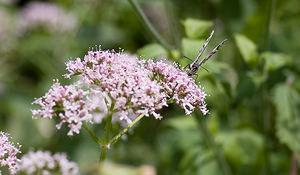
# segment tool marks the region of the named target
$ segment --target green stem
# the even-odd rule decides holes
[[[108,144],[109,146],[117,142],[122,135],[123,135],[131,128],[140,120],[144,117],[144,114],[142,114],[136,118],[128,127],[124,129],[114,137],[113,137],[109,143]]]
[[[101,146],[104,146],[105,145],[103,141],[93,132],[84,124],[82,124],[83,128],[88,132],[95,142]]]
[[[173,40],[176,46],[176,49],[179,50],[180,54],[180,58],[183,55],[182,50],[181,42],[180,38],[181,38],[178,31],[178,25],[177,21],[178,21],[176,17],[174,7],[171,1],[169,0],[164,0],[165,7],[168,19],[169,26]]]
[[[265,174],[270,174],[271,170],[270,169],[270,159],[269,161],[270,152],[271,142],[269,134],[271,129],[271,125],[270,106],[269,101],[270,101],[269,97],[270,95],[266,87],[267,82],[262,83],[262,87],[261,102],[262,102],[261,109],[262,109],[261,113],[261,117],[264,119],[263,124],[265,141],[265,145],[266,145],[264,153],[264,164]],[[275,0],[269,0],[268,3],[268,11],[266,23],[266,28],[264,40],[264,45],[262,49],[263,52],[269,50],[270,48],[270,37],[271,24],[275,6]],[[264,77],[267,77],[268,72],[267,71],[265,65],[263,68],[263,73]]]
[[[105,146],[102,147],[102,149],[100,157],[100,162],[104,161],[106,157],[107,149],[109,149],[109,148],[108,144],[109,140],[110,131],[112,123],[112,117],[113,113],[111,112],[109,112],[108,116],[107,116],[105,129],[104,144]]]
[[[112,117],[112,113],[109,113],[107,117],[107,119],[105,129],[105,134],[104,143],[107,144],[109,140],[110,131],[111,127]]]
[[[271,23],[273,14],[274,12],[275,4],[275,0],[269,0],[269,4],[267,20],[266,29],[264,42],[263,51],[269,50],[270,36]]]
[[[108,148],[106,147],[102,147],[102,150],[100,156],[100,162],[103,162],[105,160]]]
[[[195,120],[196,118],[198,125],[199,123],[199,128],[201,131],[201,132],[205,138],[205,140],[208,146],[212,148],[215,154],[217,160],[219,164],[222,168],[225,175],[230,175],[232,174],[227,162],[224,156],[222,151],[215,142],[213,137],[210,132],[207,128],[205,123],[201,115],[198,114],[200,113],[195,112]]]
[[[134,9],[141,20],[142,22],[150,32],[152,36],[156,39],[158,43],[162,45],[170,54],[171,52],[171,48],[158,32],[155,29],[146,16],[143,12],[140,7],[135,0],[128,0],[131,5],[132,5],[133,9]]]

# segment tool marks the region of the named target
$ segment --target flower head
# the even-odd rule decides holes
[[[0,166],[8,166],[10,174],[12,175],[16,174],[18,170],[17,163],[20,160],[15,156],[19,153],[21,153],[20,149],[19,151],[20,145],[19,148],[15,147],[14,144],[9,141],[10,138],[8,134],[3,132],[0,132]],[[0,173],[1,175],[1,170]]]
[[[154,62],[152,59],[147,61],[143,60],[139,61],[136,57],[129,56],[125,54],[106,51],[91,51],[84,57],[84,61],[78,58],[74,61],[69,61],[66,65],[69,72],[65,77],[69,78],[73,75],[80,75],[82,81],[94,86],[101,91],[106,92],[115,103],[115,108],[119,111],[125,112],[129,109],[133,109],[136,114],[144,114],[147,116],[151,114],[157,118],[161,118],[161,116],[155,112],[165,106],[168,106],[167,102],[173,100],[189,114],[196,108],[201,110],[204,115],[208,112],[204,100],[206,96],[205,92],[195,84],[195,81],[179,68],[162,62]]]
[[[39,150],[36,152],[31,151],[24,155],[21,160],[19,164],[19,167],[20,171],[29,175],[34,174],[39,172],[43,175],[50,175],[54,173],[58,173],[62,175],[78,175],[79,173],[78,167],[76,163],[68,161],[67,158],[66,154],[62,153],[57,153],[53,155],[48,151],[43,151]]]
[[[74,85],[62,86],[56,83],[52,87],[46,95],[38,99],[33,103],[41,105],[42,109],[32,110],[34,116],[40,116],[44,118],[51,118],[54,116],[58,117],[62,120],[58,125],[59,128],[62,123],[67,123],[70,130],[69,135],[79,133],[83,121],[100,121],[108,113],[113,113],[113,121],[124,121],[128,126],[138,115],[153,116],[157,119],[163,119],[158,111],[169,104],[174,102],[184,109],[187,115],[196,109],[201,110],[204,115],[208,112],[205,102],[206,93],[196,85],[194,80],[190,77],[181,69],[173,65],[166,64],[162,62],[155,62],[152,60],[138,60],[137,57],[126,54],[100,50],[98,51],[89,51],[83,60],[79,58],[66,62],[68,73],[64,75],[67,79],[78,75],[79,79]],[[84,91],[82,87],[89,89]],[[101,111],[102,113],[96,112]]]

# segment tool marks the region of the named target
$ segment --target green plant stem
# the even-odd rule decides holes
[[[88,132],[95,142],[101,146],[105,146],[104,142],[93,132],[84,124],[82,125],[84,129]]]
[[[266,87],[267,87],[267,82],[262,83],[262,87],[261,102],[262,102],[261,109],[262,109],[261,114],[263,119],[264,119],[263,123],[265,142],[264,160],[265,174],[269,174],[271,173],[270,166],[270,159],[269,161],[271,143],[269,133],[271,129],[271,125],[270,106],[270,98],[269,100],[270,95]],[[266,28],[264,40],[264,44],[262,50],[264,52],[270,49],[270,36],[271,24],[275,6],[275,0],[268,0],[268,8],[266,24]],[[263,68],[263,74],[266,78],[268,73],[265,66]]]
[[[143,24],[149,30],[151,34],[155,39],[160,44],[170,53],[171,53],[171,48],[158,32],[155,29],[146,16],[143,12],[140,7],[135,0],[128,0],[129,2],[132,6],[134,10],[137,14],[141,20]]]
[[[106,157],[107,149],[109,149],[109,143],[108,145],[109,139],[110,131],[112,123],[112,117],[113,113],[111,112],[109,112],[109,114],[107,116],[105,129],[104,144],[105,146],[102,147],[102,150],[100,156],[100,162],[103,162],[104,161]]]
[[[176,46],[176,49],[179,50],[180,56],[181,58],[182,54],[183,56],[181,43],[180,36],[178,30],[178,26],[177,19],[175,13],[174,7],[171,1],[169,0],[164,0],[165,7],[168,19],[169,26],[173,40]]]
[[[202,134],[204,134],[203,135],[208,146],[212,148],[215,154],[217,160],[220,166],[223,169],[224,175],[230,175],[232,174],[227,162],[224,156],[222,151],[221,150],[215,142],[213,137],[210,132],[207,128],[205,123],[201,115],[198,114],[200,113],[195,112],[195,116],[194,118],[196,119]]]
[[[144,117],[144,114],[142,114],[136,118],[128,127],[124,129],[114,137],[113,137],[109,143],[107,144],[110,145],[111,145],[117,142],[122,135],[123,135],[131,128],[140,120]]]
[[[266,28],[264,42],[263,51],[269,50],[270,42],[270,32],[272,19],[274,11],[275,5],[275,0],[269,0],[268,2],[269,8],[268,6],[268,11],[266,23]]]

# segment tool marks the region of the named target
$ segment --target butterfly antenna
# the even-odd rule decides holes
[[[228,40],[226,39],[224,40],[211,51],[206,57],[202,60],[201,61],[199,64],[200,66],[204,63],[212,56],[220,49],[220,47]]]
[[[210,35],[205,42],[200,50],[198,55],[196,59],[197,60],[196,63],[198,60],[201,56],[206,48],[214,33],[214,31],[213,29]]]

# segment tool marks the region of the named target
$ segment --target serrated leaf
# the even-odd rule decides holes
[[[157,44],[153,43],[155,44],[149,44],[141,48],[137,51],[138,55],[143,57],[150,58],[154,58],[162,56],[167,56],[168,53],[167,52],[161,45]]]
[[[289,64],[291,63],[291,58],[288,56],[283,54],[277,53],[266,52],[261,55],[261,56],[265,61],[265,66],[268,71],[272,71]]]
[[[188,38],[194,39],[198,39],[204,36],[207,32],[212,26],[212,22],[210,21],[208,21],[200,20],[196,19],[189,18],[184,21],[183,22],[184,27]]]
[[[255,43],[245,36],[240,34],[236,34],[234,37],[238,48],[244,60],[248,63],[253,63],[257,62],[258,58],[257,53],[257,48]]]
[[[273,101],[275,105],[277,113],[276,118],[276,125],[277,135],[281,142],[285,143],[291,150],[297,154],[298,158],[300,158],[300,141],[299,143],[300,137],[300,117],[299,112],[300,102],[300,98],[299,94],[296,90],[289,86],[285,84],[282,84],[277,86],[274,90],[274,94]]]

